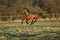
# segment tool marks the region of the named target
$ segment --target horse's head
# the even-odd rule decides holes
[[[25,13],[27,11],[26,8],[23,8],[22,13]]]
[[[29,10],[27,8],[23,8],[22,13],[27,14],[29,13]]]

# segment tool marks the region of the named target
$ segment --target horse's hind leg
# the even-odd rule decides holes
[[[27,19],[26,22],[28,24],[29,24]]]
[[[34,21],[34,24],[37,20],[36,18]]]
[[[33,19],[30,25],[35,23],[37,20],[35,19]]]
[[[30,25],[34,24],[34,18],[31,23],[30,24]]]
[[[33,19],[32,22],[29,24],[32,25],[33,23]]]
[[[38,20],[34,19],[33,24]]]

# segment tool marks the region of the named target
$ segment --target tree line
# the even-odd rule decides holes
[[[0,0],[0,16],[11,16],[12,15],[13,16],[21,15],[22,14],[22,10],[24,7],[30,8],[32,12],[33,11],[33,8],[34,10],[39,11],[39,10],[41,11],[40,9],[46,10],[47,12],[52,13],[52,12],[60,13],[59,9],[60,10],[60,0]],[[38,10],[34,9],[35,6],[38,7]],[[52,11],[53,8],[53,11]],[[39,8],[41,8],[39,9]]]

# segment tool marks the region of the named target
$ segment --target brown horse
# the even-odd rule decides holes
[[[40,15],[37,13],[30,13],[28,9],[27,8],[23,8],[22,12],[26,15],[25,16],[22,20],[22,24],[23,22],[23,20],[26,19],[26,23],[29,24],[28,21],[31,20],[32,20],[30,24],[30,25],[35,23],[39,17],[41,14],[42,18],[43,16],[40,12]]]

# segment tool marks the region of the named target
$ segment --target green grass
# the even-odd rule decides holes
[[[26,24],[24,21],[24,24],[19,23],[21,22],[17,22],[7,23],[8,22],[4,23],[0,23],[0,39],[3,40],[59,40],[60,38],[60,21],[59,20],[57,21],[58,20],[52,21],[53,20],[49,21],[39,21],[35,23],[32,25]]]

